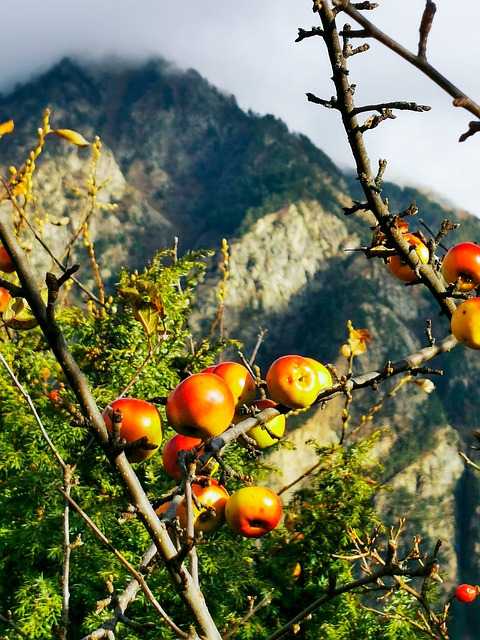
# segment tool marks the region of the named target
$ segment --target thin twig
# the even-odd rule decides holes
[[[427,42],[428,38],[436,11],[436,7],[435,3],[431,0],[426,0],[426,5],[423,13],[419,30],[420,34],[420,38],[418,48],[418,57],[421,58],[426,59]]]
[[[119,622],[123,621],[123,616],[129,605],[135,598],[140,586],[139,582],[134,577],[129,583],[124,590],[116,599],[116,606],[113,614],[101,627],[82,639],[83,640],[94,640],[98,638],[110,637],[114,638],[113,634]],[[157,554],[157,549],[153,543],[145,553],[137,570],[141,575],[145,572]]]
[[[465,453],[461,452],[459,452],[460,457],[462,457],[468,466],[470,466],[475,469],[479,471],[480,471],[480,466],[479,466],[472,461]]]
[[[158,338],[156,344],[152,345],[149,340],[149,345],[147,354],[144,359],[144,360],[123,390],[117,398],[123,398],[130,390],[138,380],[141,376],[146,367],[153,356],[158,349],[164,341],[164,336],[162,333]]]
[[[370,111],[377,111],[381,112],[386,109],[407,110],[417,112],[423,112],[431,110],[431,107],[427,105],[420,105],[414,102],[398,101],[391,101],[382,103],[359,106],[354,108],[353,113],[357,114]]]
[[[250,599],[250,606],[248,611],[241,620],[232,627],[232,629],[223,636],[222,640],[228,640],[234,636],[237,632],[252,616],[256,614],[258,610],[270,604],[272,595],[274,590],[272,588],[267,595],[257,604],[255,606],[255,599],[253,598]]]
[[[189,635],[182,631],[170,618],[165,612],[157,600],[143,577],[111,543],[109,539],[105,536],[97,526],[76,502],[73,498],[66,493],[61,487],[57,487],[57,489],[69,503],[74,510],[86,523],[97,537],[106,547],[119,561],[124,567],[134,578],[138,582],[145,594],[147,598],[157,612],[173,630],[176,633],[183,638],[187,638]]]
[[[0,613],[0,620],[8,625],[19,635],[25,638],[29,638],[32,637],[28,634],[22,631],[20,627],[10,618],[5,616]]]
[[[58,463],[64,471],[67,469],[67,465],[60,454],[49,436],[37,411],[30,397],[8,364],[1,352],[0,353],[0,360],[13,382],[28,405],[45,441],[49,447]]]
[[[54,263],[64,272],[66,272],[68,268],[56,257],[48,246],[31,224],[24,212],[21,210],[16,201],[11,194],[8,186],[3,179],[1,181],[8,196],[10,201],[17,212],[22,218],[28,227],[35,239],[47,253]],[[101,304],[100,299],[80,282],[77,278],[71,275],[72,280],[90,299],[98,304]]]
[[[70,564],[71,554],[69,512],[67,499],[64,504],[63,523],[63,556],[62,579],[62,608],[60,625],[57,631],[60,638],[65,640],[69,623],[70,579]],[[44,439],[54,456],[57,462],[63,471],[63,490],[67,496],[70,496],[73,469],[70,465],[66,464],[47,432],[31,398],[22,385],[6,361],[2,353],[0,351],[0,360],[13,382],[28,405]]]
[[[276,494],[280,495],[287,491],[307,477],[309,476],[321,466],[322,462],[320,460],[300,475],[294,480],[288,484],[283,486]]]

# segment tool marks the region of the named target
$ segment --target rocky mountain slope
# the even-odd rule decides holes
[[[92,217],[91,231],[108,285],[113,287],[116,272],[124,263],[136,268],[178,236],[180,251],[198,247],[219,248],[222,236],[229,239],[231,257],[224,325],[227,335],[242,339],[247,357],[256,346],[259,329],[266,330],[256,361],[264,370],[274,358],[287,352],[305,353],[346,370],[340,347],[347,339],[347,320],[374,336],[366,354],[358,359],[357,372],[376,369],[425,345],[426,318],[432,319],[434,336],[439,339],[448,333],[448,325],[420,287],[406,287],[392,278],[382,261],[368,260],[356,249],[369,240],[371,221],[365,213],[345,218],[341,208],[349,204],[359,188],[304,136],[294,135],[277,118],[241,112],[234,99],[216,90],[194,71],[181,72],[159,59],[134,67],[83,67],[66,59],[43,76],[0,99],[0,121],[15,119],[15,135],[2,139],[0,161],[5,169],[24,160],[46,107],[52,110],[52,126],[79,130],[87,139],[99,135],[104,147],[98,169],[99,199],[105,206]],[[387,430],[377,449],[385,467],[384,479],[395,489],[378,506],[391,521],[407,515],[413,529],[428,537],[444,539],[444,559],[452,576],[478,583],[478,477],[462,463],[457,451],[467,449],[480,419],[476,395],[480,368],[477,354],[460,347],[431,366],[444,368],[444,376],[435,377],[436,390],[429,395],[410,381],[384,402],[370,424]],[[50,139],[39,161],[38,209],[46,236],[59,257],[63,255],[70,233],[81,224],[85,209],[69,185],[82,186],[88,176],[89,150],[74,148]],[[291,437],[298,447],[298,465],[294,469],[281,450],[271,458],[285,473],[277,478],[278,486],[289,483],[313,462],[313,450],[304,444],[310,437],[322,442],[334,441],[341,426],[342,398],[319,411],[290,420]],[[480,222],[465,212],[449,211],[423,193],[386,184],[384,188],[392,209],[400,212],[416,200],[420,218],[435,232],[445,217],[461,223],[460,231],[448,243],[466,238],[479,240]],[[215,260],[200,291],[196,316],[199,331],[208,327],[217,305],[218,268]],[[368,390],[355,396],[351,420],[354,425],[393,388],[395,380],[376,391]],[[34,264],[40,272],[50,265],[46,253]],[[85,259],[80,246],[75,259]]]

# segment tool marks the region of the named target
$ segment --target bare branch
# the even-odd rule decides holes
[[[298,35],[295,41],[295,42],[299,42],[306,38],[308,38],[318,36],[323,36],[323,30],[318,27],[312,27],[312,29],[311,30],[307,30],[300,28],[298,30]]]
[[[436,11],[436,7],[435,3],[431,0],[426,0],[426,5],[423,13],[419,30],[420,34],[420,38],[418,48],[418,57],[421,58],[426,59],[426,53],[428,36],[430,32]]]
[[[318,97],[311,93],[307,93],[306,95],[309,102],[311,102],[315,104],[318,104],[330,109],[331,108],[337,108],[336,101],[333,97],[329,100],[322,99]]]
[[[171,576],[174,585],[196,622],[201,633],[210,640],[220,640],[220,635],[204,600],[186,568],[183,564],[177,564],[171,561],[176,555],[176,550],[165,526],[158,518],[137,476],[132,469],[124,454],[113,455],[109,447],[109,435],[103,419],[86,380],[73,357],[63,336],[56,325],[52,326],[48,317],[47,310],[25,256],[17,241],[13,230],[4,218],[0,218],[0,240],[7,250],[12,259],[27,301],[43,333],[62,369],[68,382],[75,393],[82,412],[110,459],[130,500],[137,506],[138,514],[151,538],[156,544],[162,558]]]
[[[12,619],[10,615],[12,613],[10,612],[9,611],[7,616],[5,616],[0,613],[0,620],[10,626],[15,632],[16,633],[22,637],[26,638],[30,638],[30,635],[22,631],[22,630]]]
[[[436,68],[430,65],[422,55],[416,55],[412,53],[379,29],[370,21],[363,16],[355,5],[351,4],[348,0],[333,0],[333,3],[336,8],[342,10],[355,20],[368,32],[369,36],[375,39],[407,61],[422,72],[453,98],[453,106],[462,107],[480,119],[480,106],[439,72]],[[464,140],[480,130],[480,125],[475,125],[475,123],[470,123],[470,130],[460,138],[460,142]],[[433,19],[433,15],[429,17],[433,8],[428,8],[425,28],[429,28],[429,20]],[[421,42],[421,47],[426,40],[425,37]]]
[[[377,111],[381,112],[384,110],[389,109],[406,110],[418,112],[423,112],[431,110],[431,107],[427,105],[420,105],[414,102],[396,101],[391,101],[393,102],[388,102],[376,104],[361,106],[363,107],[357,107],[352,111],[357,115],[363,112],[370,111]]]
[[[245,615],[228,633],[223,636],[223,640],[228,640],[235,635],[235,634],[257,611],[266,606],[270,605],[273,589],[257,604],[255,604],[255,598],[251,597],[250,600],[250,606],[248,611]]]

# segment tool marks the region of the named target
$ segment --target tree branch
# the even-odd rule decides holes
[[[156,599],[141,573],[135,569],[121,553],[115,548],[104,534],[100,530],[97,526],[73,499],[61,487],[56,488],[69,503],[76,513],[81,517],[94,533],[97,537],[119,561],[141,587],[149,601],[158,613],[179,637],[187,638],[188,634],[184,632],[178,627],[173,622],[165,612]]]
[[[0,217],[0,240],[11,257],[28,303],[42,331],[77,398],[82,412],[110,459],[111,464],[116,470],[131,502],[138,508],[138,515],[156,546],[172,578],[174,586],[197,623],[202,639],[209,640],[220,640],[220,635],[202,595],[184,565],[171,562],[176,555],[176,550],[163,523],[158,518],[144,491],[138,478],[123,453],[114,457],[109,449],[109,436],[103,419],[90,390],[87,382],[70,352],[64,337],[57,326],[50,323],[47,311],[23,251],[20,247],[14,234],[4,217]]]
[[[426,40],[434,12],[433,7],[435,6],[433,2],[428,2],[422,21],[419,49],[419,55],[415,55],[401,45],[379,29],[370,21],[364,17],[360,11],[347,0],[333,0],[333,5],[338,9],[343,11],[358,22],[368,33],[370,37],[374,38],[422,72],[449,95],[453,98],[453,105],[464,109],[480,119],[480,106],[439,72],[436,68],[429,64],[425,57]],[[460,137],[461,142],[480,129],[480,123],[470,123],[470,131]]]

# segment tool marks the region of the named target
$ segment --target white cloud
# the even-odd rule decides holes
[[[244,0],[240,3],[229,0],[140,0],[135,3],[118,0],[23,0],[22,19],[16,18],[17,28],[4,29],[0,46],[3,73],[0,86],[4,88],[44,70],[66,54],[98,59],[112,55],[139,60],[159,53],[184,68],[193,67],[221,89],[236,95],[240,106],[261,113],[273,113],[285,120],[292,130],[305,133],[340,166],[352,164],[338,114],[307,103],[305,93],[309,91],[328,98],[333,92],[323,43],[320,37],[294,44],[298,26],[308,28],[319,23],[311,9],[311,0]],[[357,100],[369,103],[380,100],[404,99],[430,104],[434,107],[429,114],[399,114],[396,121],[385,123],[366,138],[372,160],[382,157],[389,159],[389,177],[431,187],[460,206],[477,212],[477,170],[480,134],[460,145],[456,141],[473,117],[452,107],[450,99],[417,71],[375,42],[371,51],[351,60],[351,76],[357,85]],[[477,0],[457,0],[454,11],[447,0],[437,0],[437,12],[430,38],[429,61],[474,99],[479,95],[479,75],[474,67],[477,43],[466,27],[479,16]],[[423,0],[383,0],[376,11],[368,12],[368,17],[407,47],[415,51],[418,41],[418,25],[424,5]]]

